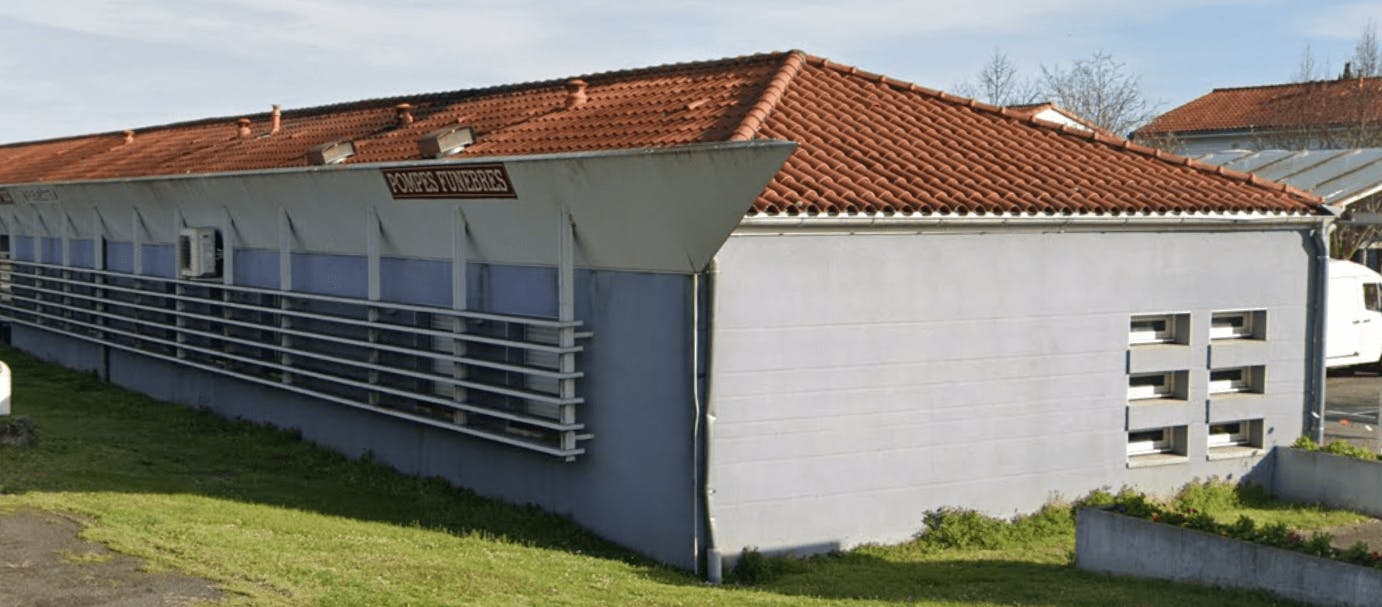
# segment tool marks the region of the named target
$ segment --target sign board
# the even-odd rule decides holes
[[[382,169],[382,174],[392,197],[397,200],[410,199],[466,199],[489,198],[517,198],[512,182],[504,165],[500,163]]]

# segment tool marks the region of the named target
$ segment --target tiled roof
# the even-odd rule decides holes
[[[1143,136],[1193,132],[1303,128],[1377,122],[1382,119],[1382,78],[1364,78],[1236,88],[1216,89],[1160,116],[1139,130],[1134,136]]]
[[[1040,117],[1048,112],[1054,113],[1076,125],[1082,126],[1092,131],[1096,130],[1108,133],[1108,131],[1099,127],[1088,120],[1063,107],[1052,102],[1040,102],[1042,103],[1019,104],[1004,106],[1010,110],[1016,112],[1019,117],[1024,118]],[[1060,125],[1061,121],[1057,120],[1048,120]]]
[[[137,130],[128,145],[123,132],[0,146],[0,183],[77,180],[306,166],[306,150],[332,141],[354,141],[357,151],[348,163],[419,160],[418,138],[447,125],[473,126],[476,141],[454,158],[668,146],[728,140],[785,139],[800,145],[748,212],[752,214],[931,213],[1110,214],[1188,212],[1315,212],[1318,197],[1258,178],[1165,154],[1111,135],[1058,127],[1019,113],[868,73],[796,51],[582,76],[586,101],[568,109],[567,80],[364,101],[283,112],[281,132],[269,134],[269,114],[250,115],[250,137],[237,135],[236,118],[219,118]],[[414,123],[398,126],[396,104],[411,103]]]

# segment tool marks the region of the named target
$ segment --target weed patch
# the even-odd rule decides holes
[[[1292,447],[1308,451],[1320,452],[1372,461],[1378,461],[1380,456],[1376,453],[1341,440],[1337,440],[1324,445],[1320,445],[1307,436],[1301,436],[1293,443]]]
[[[1275,505],[1262,489],[1249,486],[1231,486],[1224,483],[1210,482],[1187,485],[1169,504],[1160,504],[1137,492],[1125,491],[1116,495],[1108,508],[1116,512],[1161,523],[1183,527],[1217,535],[1371,567],[1382,568],[1382,554],[1360,542],[1343,551],[1330,546],[1334,536],[1322,531],[1308,532],[1290,527],[1280,519],[1260,526],[1257,520],[1243,513],[1230,523],[1223,522],[1214,514],[1238,511],[1246,507],[1270,507]]]

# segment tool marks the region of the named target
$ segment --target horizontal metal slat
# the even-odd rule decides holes
[[[361,305],[368,305],[380,302],[294,291],[288,291],[177,279],[147,275],[140,275],[88,268],[15,260],[10,261],[15,266],[38,268],[57,271],[86,273],[98,275],[165,283],[192,285],[255,294],[285,296],[306,300]],[[546,327],[574,327],[582,325],[582,321],[563,321],[537,317],[480,312],[389,302],[386,306],[402,310],[461,317]]]
[[[540,418],[512,414],[488,408],[414,392],[410,392],[389,387],[352,380],[324,373],[236,355],[171,340],[167,340],[106,326],[88,325],[70,319],[16,307],[8,304],[0,304],[0,308],[51,319],[61,323],[88,327],[94,331],[121,335],[145,342],[158,344],[177,349],[205,354],[212,357],[239,362],[295,375],[300,375],[351,387],[390,394],[443,407],[510,421],[514,421],[557,431],[578,430],[584,428],[583,424],[564,424]],[[95,338],[111,346],[117,343]],[[305,352],[295,352],[296,355],[305,355]]]
[[[471,333],[456,333],[402,325],[339,317],[296,310],[289,308],[273,308],[238,302],[214,300],[179,294],[153,292],[117,285],[89,283],[65,278],[30,274],[23,274],[26,279],[39,280],[132,294],[138,296],[196,303],[207,303],[220,306],[322,321],[399,333],[417,334],[456,339],[470,342],[556,353],[578,352],[583,350],[582,346],[563,347],[546,344],[483,336]],[[32,289],[67,297],[71,293],[19,283],[14,283],[15,288]],[[391,308],[393,304],[365,303],[352,299],[352,304],[386,310]],[[267,292],[271,295],[286,299],[292,299],[296,296],[281,292]],[[125,302],[109,302],[117,305]]]
[[[555,456],[570,458],[585,453],[583,448],[561,449],[469,427],[456,425],[401,411],[379,407],[342,397],[268,379],[177,358],[124,345],[34,322],[11,318],[12,322],[100,344],[145,356],[240,379],[329,401],[454,432],[475,436],[494,441]],[[581,433],[577,439],[586,440],[593,436]]]

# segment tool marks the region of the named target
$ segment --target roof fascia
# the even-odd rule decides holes
[[[40,188],[75,184],[138,183],[190,180],[232,179],[250,176],[327,172],[377,170],[383,168],[412,167],[457,166],[485,163],[502,163],[509,164],[540,161],[580,159],[667,154],[706,150],[735,149],[758,145],[770,147],[785,143],[780,141],[764,140],[749,142],[726,142],[722,141],[651,148],[625,148],[621,149],[525,155],[469,156],[461,158],[431,159],[319,166],[306,166],[234,171],[224,171],[204,173],[187,173],[102,179],[32,182],[0,183],[0,188]]]
[[[1202,228],[1207,227],[1256,229],[1275,227],[1295,229],[1322,225],[1334,220],[1331,214],[1306,215],[1298,214],[1253,213],[1216,213],[1100,215],[1042,216],[989,215],[869,216],[847,217],[748,216],[740,224],[740,228],[755,231],[811,230],[848,231],[876,229],[913,231],[919,229],[1067,228],[1089,227],[1102,229],[1122,227],[1141,229],[1156,227]]]

